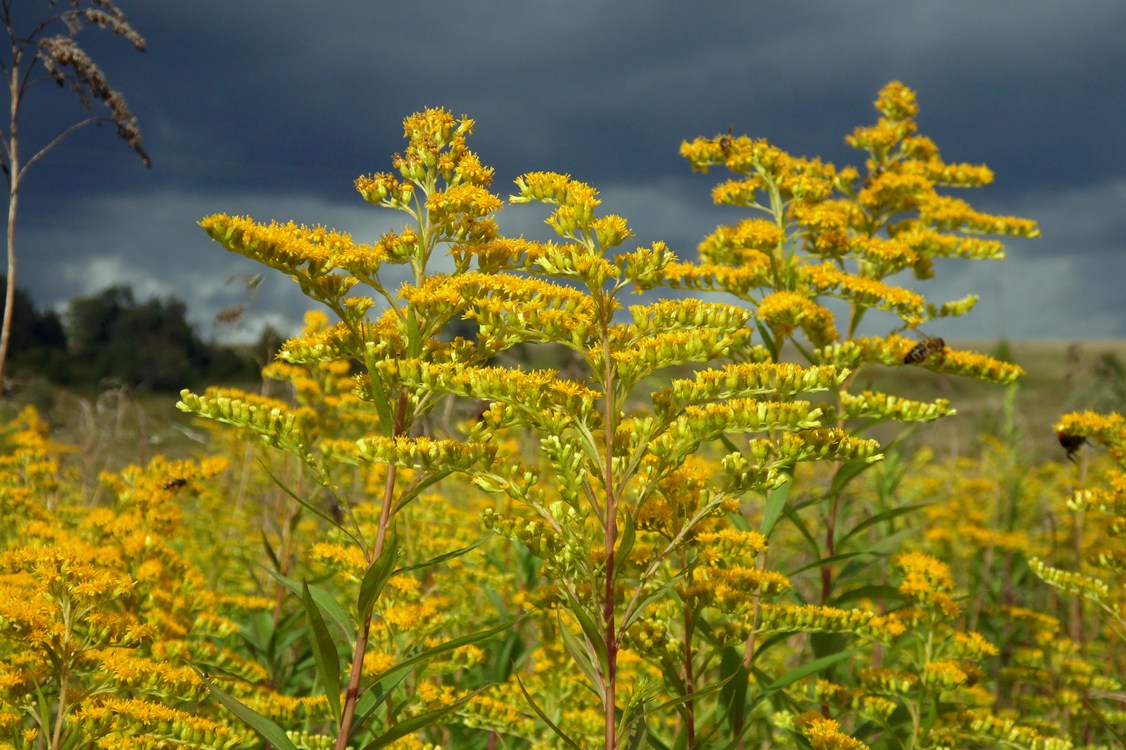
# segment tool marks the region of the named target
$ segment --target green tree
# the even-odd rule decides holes
[[[210,371],[214,359],[213,352],[198,336],[187,319],[185,303],[173,298],[162,300],[153,298],[141,304],[136,301],[130,288],[116,285],[94,296],[72,300],[67,315],[71,350],[81,382],[95,383],[108,378],[118,379],[130,385],[161,390],[178,386],[185,378],[193,380]]]
[[[10,106],[10,116],[6,131],[0,133],[4,148],[0,164],[9,188],[7,235],[7,279],[4,315],[0,328],[0,380],[2,384],[10,340],[16,281],[15,231],[20,188],[29,168],[71,134],[89,125],[112,121],[120,138],[149,166],[150,158],[141,146],[141,134],[136,121],[121,94],[110,86],[104,74],[78,43],[76,37],[84,28],[93,25],[123,37],[139,51],[145,51],[145,41],[127,22],[123,12],[110,0],[69,0],[67,9],[57,10],[58,0],[48,0],[49,13],[42,18],[34,10],[21,17],[13,8],[20,4],[13,0],[0,0],[0,19],[7,34],[9,49],[0,62],[7,84]],[[51,80],[61,87],[67,86],[74,92],[83,108],[88,110],[95,99],[101,101],[110,111],[110,115],[86,117],[61,131],[24,162],[20,152],[19,123],[23,105],[33,86]]]

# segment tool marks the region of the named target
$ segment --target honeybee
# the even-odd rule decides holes
[[[884,170],[883,167],[877,167],[867,175],[863,181],[861,188],[866,189],[870,188],[874,181],[882,175]]]
[[[172,478],[162,484],[162,489],[175,492],[181,489],[186,485],[188,480],[184,478]]]
[[[1078,464],[1076,454],[1079,449],[1084,443],[1088,442],[1086,438],[1082,436],[1069,434],[1062,432],[1057,432],[1057,437],[1060,444],[1065,450],[1067,459],[1073,463]]]
[[[726,134],[722,135],[718,140],[718,144],[722,154],[725,159],[729,157],[733,144],[732,133],[733,135],[733,125],[728,127],[729,128]]]
[[[935,363],[940,363],[944,360],[946,347],[944,339],[936,337],[932,338],[928,337],[914,346],[904,357],[903,362],[908,365],[919,364],[929,359],[934,359]]]

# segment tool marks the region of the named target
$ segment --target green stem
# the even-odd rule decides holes
[[[368,643],[373,611],[369,610],[365,613],[360,613],[363,621],[358,631],[342,713],[340,727],[334,750],[343,750],[347,748],[360,692],[363,663]],[[389,465],[385,485],[375,546],[369,561],[369,568],[379,560],[383,552],[391,519],[397,471],[397,466]],[[406,413],[409,403],[407,391],[401,390],[393,434],[396,437],[403,434],[407,422]]]
[[[607,671],[604,682],[604,692],[605,750],[616,750],[616,662],[618,645],[615,621],[615,557],[617,502],[614,484],[613,466],[614,426],[613,418],[615,407],[613,379],[614,375],[607,319],[603,336],[605,461],[604,466],[604,480],[606,492],[606,503],[604,519],[605,557],[605,581],[603,611],[603,620],[607,658]]]

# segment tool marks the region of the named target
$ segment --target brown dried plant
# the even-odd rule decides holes
[[[113,121],[117,134],[139,157],[146,167],[151,165],[150,157],[141,146],[141,131],[122,94],[111,87],[104,73],[77,42],[77,35],[91,25],[125,38],[139,51],[145,51],[145,41],[127,21],[123,12],[110,0],[69,0],[60,9],[57,0],[49,0],[47,15],[31,23],[15,11],[16,0],[0,0],[0,18],[9,42],[8,52],[0,61],[9,94],[10,116],[6,129],[0,135],[4,147],[0,162],[9,190],[7,234],[7,279],[3,320],[0,326],[0,393],[3,389],[4,370],[8,352],[16,283],[15,228],[21,184],[29,168],[70,135],[89,125]],[[29,91],[46,80],[71,89],[84,109],[88,111],[95,100],[100,101],[110,110],[108,115],[91,115],[65,128],[23,163],[20,153],[20,116]]]

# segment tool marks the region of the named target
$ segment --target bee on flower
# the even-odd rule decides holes
[[[1060,430],[1057,434],[1057,438],[1061,446],[1065,449],[1067,459],[1073,463],[1078,464],[1076,453],[1082,445],[1088,442],[1085,436],[1069,434]]]
[[[944,339],[937,337],[926,337],[904,355],[903,363],[909,365],[920,364],[930,359],[939,364],[945,360],[946,345]]]
[[[718,140],[719,147],[724,158],[729,158],[733,144],[733,125],[728,128],[727,133],[721,136]]]

